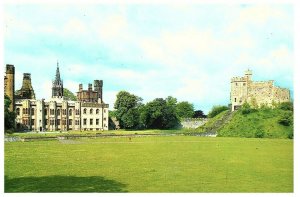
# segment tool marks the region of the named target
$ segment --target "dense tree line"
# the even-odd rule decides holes
[[[180,119],[185,118],[192,118],[194,115],[194,105],[186,101],[181,102],[177,102],[176,98],[170,96],[166,98],[157,98],[145,104],[142,103],[142,98],[128,92],[124,91],[120,91],[117,95],[114,105],[115,110],[110,113],[113,117],[114,115],[120,123],[121,128],[128,129],[169,129],[178,127],[180,123]],[[198,116],[200,112],[200,114],[204,115],[202,111],[198,111]]]

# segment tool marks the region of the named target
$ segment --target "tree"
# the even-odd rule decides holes
[[[64,97],[65,97],[70,100],[72,101],[76,101],[77,99],[77,98],[71,91],[66,88],[64,88],[63,91]]]
[[[198,110],[194,111],[193,119],[194,118],[207,118],[207,117],[202,110]]]
[[[208,117],[211,118],[215,117],[217,115],[222,112],[229,109],[228,108],[227,106],[223,106],[217,105],[219,106],[213,106],[212,110],[208,113]]]
[[[10,98],[6,95],[5,94],[4,103],[4,111],[5,131],[9,130],[10,129],[14,129],[15,127],[15,120],[16,116],[15,112],[11,112],[9,109],[9,107],[11,103],[11,102]]]
[[[143,104],[141,103],[142,99],[141,98],[135,95],[125,91],[120,91],[117,95],[116,101],[115,101],[114,105],[115,111],[115,115],[117,119],[120,123],[121,128],[130,129],[136,128],[139,124],[139,107]]]
[[[174,102],[169,102],[175,100],[171,99],[171,101],[169,96],[165,101],[163,98],[157,98],[152,101],[147,103],[146,105],[141,108],[141,121],[144,127],[150,129],[169,129],[174,128],[179,125],[179,121],[176,114],[176,109],[174,105]]]
[[[182,101],[184,102],[179,102],[176,106],[176,112],[178,117],[181,118],[192,118],[194,114],[194,108],[193,104],[190,103],[186,101]]]

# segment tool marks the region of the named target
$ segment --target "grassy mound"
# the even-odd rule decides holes
[[[246,137],[269,138],[293,138],[293,112],[288,110],[278,109],[279,108],[273,109],[267,108],[265,109],[257,109],[245,114],[242,110],[240,110],[234,113],[232,119],[219,130],[218,131],[218,136],[235,137]]]

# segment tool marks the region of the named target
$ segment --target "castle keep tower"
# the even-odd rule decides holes
[[[52,98],[62,98],[63,96],[63,82],[60,77],[59,65],[57,61],[57,67],[56,72],[55,79],[52,83]]]
[[[15,69],[14,65],[7,64],[6,67],[6,76],[4,78],[4,91],[7,96],[11,99],[11,103],[9,109],[11,110],[9,111],[14,111],[14,106],[15,98],[14,94],[15,90],[15,84],[14,86],[15,80]]]
[[[245,73],[244,77],[233,77],[231,80],[231,89],[230,98],[232,107],[232,111],[236,110],[240,107],[246,102],[250,104],[253,107],[259,107],[265,105],[272,107],[274,103],[289,102],[290,100],[290,92],[288,89],[275,86],[273,80],[265,81],[252,81],[252,71],[248,69]]]
[[[24,73],[23,76],[23,80],[21,89],[16,92],[16,98],[19,99],[35,99],[35,95],[34,90],[32,86],[31,79],[31,74],[29,73]]]

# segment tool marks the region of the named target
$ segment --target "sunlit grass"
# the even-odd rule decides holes
[[[293,141],[286,139],[225,138],[217,138],[182,136],[167,137],[105,138],[50,141],[17,142],[5,143],[5,192],[293,192]]]

